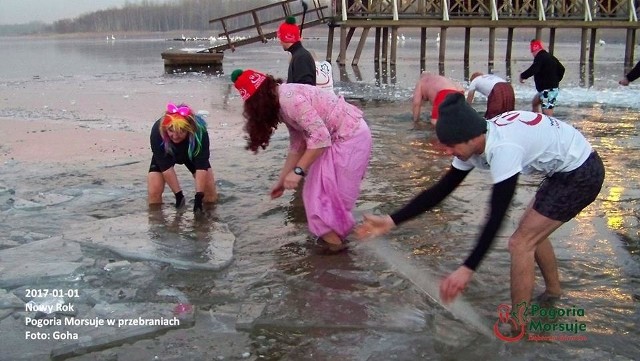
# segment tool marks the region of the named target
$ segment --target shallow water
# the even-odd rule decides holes
[[[487,336],[433,301],[433,281],[421,288],[420,271],[437,278],[453,270],[470,251],[484,216],[490,188],[486,175],[476,171],[443,205],[387,235],[388,243],[356,245],[351,252],[331,257],[314,254],[310,245],[300,198],[291,194],[270,202],[268,192],[287,150],[287,133],[279,129],[268,150],[257,155],[245,151],[239,118],[241,102],[227,79],[231,69],[251,67],[285,77],[287,58],[278,44],[254,45],[225,55],[225,75],[164,74],[160,52],[170,46],[183,46],[159,36],[108,41],[101,39],[0,39],[0,46],[13,51],[0,71],[0,122],[46,121],[91,130],[116,130],[140,136],[139,147],[119,149],[117,139],[96,139],[97,147],[86,152],[114,152],[95,161],[78,151],[78,162],[52,168],[46,161],[46,143],[39,163],[28,163],[5,158],[0,171],[0,245],[4,249],[60,235],[86,225],[117,220],[123,228],[143,226],[161,254],[198,262],[211,238],[214,222],[225,223],[236,237],[233,262],[221,270],[183,269],[160,262],[128,259],[135,266],[128,272],[104,273],[103,265],[126,259],[102,247],[83,246],[85,265],[74,277],[0,286],[16,294],[27,287],[73,287],[90,294],[94,289],[113,296],[112,302],[147,302],[175,290],[197,308],[195,327],[74,358],[80,360],[223,359],[257,359],[280,360],[425,360],[485,358],[619,360],[636,359],[638,350],[639,212],[639,86],[617,87],[624,45],[607,41],[607,51],[599,51],[593,86],[583,87],[576,61],[570,61],[556,115],[582,130],[604,159],[607,175],[601,194],[593,204],[552,236],[565,293],[559,307],[584,309],[584,315],[576,319],[587,324],[586,342],[519,342],[508,344]],[[408,99],[419,70],[417,41],[409,38],[400,50],[396,69],[377,69],[363,56],[359,68],[333,66],[337,90],[365,110],[374,136],[374,155],[358,206],[358,212],[391,212],[439,177],[451,160],[438,149],[433,131],[410,131],[411,118]],[[197,220],[189,210],[177,212],[168,203],[159,211],[146,211],[147,131],[167,101],[183,101],[209,112],[213,160],[222,202]],[[509,300],[509,257],[505,242],[540,180],[524,176],[506,225],[464,296],[465,312],[486,322],[488,330],[497,320],[497,306]],[[9,351],[1,359],[45,359],[52,345],[24,339],[10,332],[1,345]],[[445,75],[464,81],[460,42],[450,39],[451,58],[445,66]],[[211,320],[235,319],[239,311],[253,304],[264,309],[255,320],[226,329]],[[518,108],[526,109],[533,92],[533,83],[516,84]],[[474,48],[473,66],[481,70],[486,66],[482,45]],[[577,45],[570,42],[556,45],[557,52],[568,58]],[[309,37],[307,46],[324,55],[324,40]],[[530,59],[525,52],[514,59],[513,70],[528,66]],[[0,327],[22,315],[2,316]],[[394,257],[380,257],[386,246],[393,250]],[[437,69],[432,55],[426,67]],[[496,72],[504,74],[507,68],[498,66]]]

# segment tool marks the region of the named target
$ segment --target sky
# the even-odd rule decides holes
[[[73,18],[85,13],[117,7],[122,7],[125,3],[134,4],[141,1],[135,0],[0,0],[0,25],[17,24],[27,23],[33,21],[41,21],[47,23],[51,23],[57,20],[68,18]],[[150,2],[165,3],[167,0],[150,0]]]

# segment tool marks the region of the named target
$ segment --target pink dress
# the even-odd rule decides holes
[[[290,134],[290,151],[302,153],[307,149],[329,148],[307,169],[302,195],[306,213],[309,229],[315,236],[322,236],[333,230],[343,239],[350,233],[355,224],[355,219],[351,212],[360,193],[360,187],[370,160],[372,145],[371,133],[363,117],[363,112],[357,107],[346,102],[343,97],[310,85],[296,84],[282,84],[278,86],[280,107],[280,119],[286,124]]]

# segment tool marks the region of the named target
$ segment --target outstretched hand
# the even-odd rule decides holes
[[[380,216],[374,215],[365,214],[363,223],[355,227],[354,232],[357,238],[361,240],[368,239],[388,233],[391,229],[395,227],[395,223],[389,215]]]
[[[284,194],[284,190],[285,190],[282,182],[278,182],[271,188],[270,193],[271,199],[275,199],[280,197]]]
[[[441,282],[440,287],[440,297],[442,301],[446,304],[451,303],[466,287],[468,283],[473,275],[474,271],[465,266],[461,266]]]

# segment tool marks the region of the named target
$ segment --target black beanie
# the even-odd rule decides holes
[[[445,100],[439,105],[439,114],[436,125],[436,133],[440,142],[446,145],[450,145],[463,143],[484,133],[487,131],[487,121],[468,104],[461,93],[453,93],[446,96]]]

